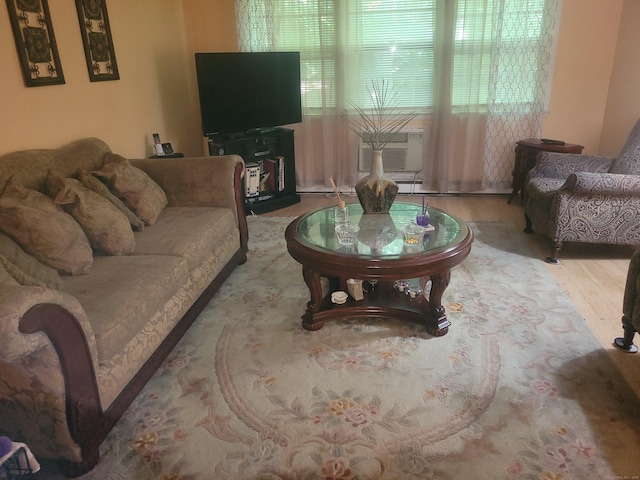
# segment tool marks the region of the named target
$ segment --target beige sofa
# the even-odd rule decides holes
[[[57,149],[20,151],[0,157],[0,340],[0,434],[27,443],[38,459],[57,459],[63,473],[74,477],[91,469],[99,460],[98,447],[116,422],[233,269],[247,260],[247,226],[242,199],[241,180],[244,164],[237,155],[198,158],[125,160],[113,154],[103,141],[94,138],[81,140]],[[23,243],[24,226],[10,216],[35,198],[44,201],[34,190],[52,196],[52,176],[67,183],[58,188],[53,211],[46,211],[44,221],[36,220],[35,231],[51,217],[65,216],[44,235],[29,233],[33,237],[45,237],[45,243],[57,241],[79,225],[87,237],[78,245],[55,246],[53,260]],[[81,177],[108,187],[115,196],[103,192],[102,197],[120,210],[110,225],[97,233],[85,225],[82,215],[92,217],[92,211],[75,196],[75,203],[68,201],[69,192],[76,188],[113,214],[113,208],[78,186]],[[139,198],[129,198],[110,176],[106,161],[114,158],[126,167],[124,173],[134,172],[151,185],[160,200],[154,205],[156,218],[150,218]],[[115,250],[102,240],[119,231],[124,239]],[[29,195],[29,200],[6,198],[12,195]],[[121,229],[124,217],[131,233]],[[87,239],[92,252],[86,255]],[[98,221],[106,216],[101,211]]]

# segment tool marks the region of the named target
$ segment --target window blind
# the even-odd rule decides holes
[[[366,106],[370,99],[363,86],[371,79],[385,79],[392,83],[402,107],[428,109],[433,106],[435,58],[450,66],[447,73],[451,79],[451,105],[486,104],[493,94],[496,103],[535,101],[537,74],[540,62],[538,45],[543,29],[545,0],[528,0],[523,13],[523,2],[505,2],[501,0],[459,0],[455,11],[442,7],[442,0],[269,0],[267,9],[263,0],[252,0],[252,23],[242,28],[259,28],[259,21],[273,24],[263,30],[271,32],[267,42],[260,38],[248,49],[296,50],[301,52],[301,73],[303,100],[306,110],[342,107],[350,101]],[[448,57],[437,56],[436,49],[443,45]],[[498,65],[495,54],[498,45],[502,52]]]

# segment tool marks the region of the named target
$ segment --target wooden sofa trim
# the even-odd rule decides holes
[[[95,432],[95,427],[102,415],[98,388],[92,359],[84,332],[75,316],[59,305],[53,304],[39,304],[30,308],[22,317],[19,324],[19,330],[24,333],[35,333],[41,331],[49,337],[58,355],[60,361],[65,384],[66,398],[66,411],[68,426],[71,436],[80,446],[83,459],[93,459],[97,464],[97,450],[87,449]]]
[[[244,206],[244,197],[242,184],[242,180],[244,172],[244,164],[238,163],[235,168],[234,177],[235,201],[237,209],[237,215],[240,233],[240,242],[241,248],[247,247],[248,241],[248,226],[246,214]],[[244,264],[246,261],[246,254],[245,259],[239,264]]]

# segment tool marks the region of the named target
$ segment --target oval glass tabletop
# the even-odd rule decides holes
[[[336,229],[335,207],[324,208],[309,213],[301,218],[297,226],[297,240],[311,248],[352,256],[388,259],[440,250],[456,244],[466,237],[468,228],[465,223],[438,209],[428,208],[430,219],[429,226],[419,242],[411,245],[404,244],[402,229],[416,220],[416,216],[422,213],[422,205],[400,202],[394,202],[388,214],[364,214],[359,202],[347,204],[349,224],[359,227],[354,245],[342,245],[338,240]]]

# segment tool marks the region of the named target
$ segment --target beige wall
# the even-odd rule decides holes
[[[560,139],[585,146],[585,153],[598,154],[600,145],[611,74],[615,55],[618,27],[624,0],[563,0],[563,5],[558,39],[549,113],[543,122],[542,137]]]
[[[614,62],[604,120],[604,126],[600,151],[603,155],[615,156],[619,153],[630,131],[640,117],[640,27],[640,2],[636,0],[625,0],[621,20]]]
[[[187,31],[189,36],[189,44],[192,52],[232,52],[237,51],[237,32],[235,18],[235,0],[184,0]]]
[[[183,9],[181,0],[108,0],[107,5],[120,76],[118,81],[89,82],[74,0],[49,0],[49,6],[66,84],[25,88],[20,68],[6,5],[0,5],[0,56],[3,64],[0,78],[1,134],[0,154],[24,148],[55,147],[82,137],[95,136],[103,139],[117,152],[129,157],[144,157],[152,154],[152,133],[158,132],[164,141],[171,141],[177,151],[192,155],[200,152],[199,111],[192,57],[187,44]]]
[[[188,40],[189,54],[193,59],[194,54],[200,52],[234,52],[238,50],[237,33],[235,18],[235,0],[184,0],[185,27]],[[208,154],[207,139],[201,136],[201,151],[204,155]],[[199,129],[201,117],[198,104],[196,113]],[[197,83],[195,93],[197,97]]]

